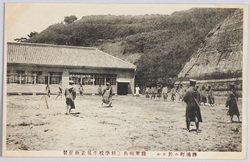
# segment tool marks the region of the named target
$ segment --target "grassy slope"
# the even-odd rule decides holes
[[[136,81],[142,85],[145,81],[149,84],[156,84],[159,78],[163,78],[163,80],[176,77],[185,64],[189,60],[191,56],[198,48],[209,31],[214,28],[217,24],[221,22],[236,9],[198,9],[196,8],[185,11],[176,12],[171,15],[155,15],[133,16],[113,16],[111,15],[87,16],[71,24],[58,23],[49,27],[37,35],[26,41],[28,42],[37,43],[46,43],[79,46],[95,46],[108,53],[127,61],[134,63],[138,66]]]

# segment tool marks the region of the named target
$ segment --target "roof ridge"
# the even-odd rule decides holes
[[[16,44],[23,45],[38,46],[42,46],[53,47],[57,47],[70,48],[85,49],[93,50],[97,50],[97,48],[93,47],[86,47],[78,46],[62,45],[49,44],[41,43],[34,43],[18,42],[7,42],[7,44]]]
[[[107,53],[102,51],[98,49],[95,49],[98,51],[102,53],[112,57],[116,59],[117,60],[122,61],[122,62],[135,67],[136,69],[136,65],[133,64],[125,61],[119,58]]]

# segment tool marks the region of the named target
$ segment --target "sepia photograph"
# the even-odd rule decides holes
[[[48,157],[56,157],[155,158],[196,159],[245,159],[246,153],[246,103],[247,5],[218,4],[214,5],[188,4],[105,4],[71,3],[5,3],[4,28],[4,63],[3,86],[3,121],[2,146],[3,156]]]

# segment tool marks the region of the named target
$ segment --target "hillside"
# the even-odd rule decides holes
[[[155,85],[159,82],[168,82],[177,76],[186,63],[190,60],[191,55],[199,48],[208,32],[210,31],[223,21],[229,15],[233,13],[236,9],[194,8],[189,10],[176,12],[170,15],[152,15],[130,16],[115,16],[111,15],[85,16],[81,18],[81,19],[69,24],[60,23],[52,25],[40,33],[25,41],[27,42],[36,43],[44,43],[79,46],[94,46],[124,60],[128,61],[137,65],[136,82],[140,85]]]
[[[212,79],[220,79],[238,77],[242,76],[243,40],[243,11],[239,9],[234,12],[234,13],[230,15],[220,24],[219,24],[207,34],[202,45],[192,56],[191,60],[188,62],[186,64],[178,76],[180,78],[189,78]]]

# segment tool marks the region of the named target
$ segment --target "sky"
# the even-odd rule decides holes
[[[93,15],[109,15],[107,14],[116,15],[134,15],[157,14],[161,14],[168,15],[176,11],[185,10],[192,8],[192,6],[182,5],[156,4],[97,4],[65,3],[6,3],[5,6],[5,40],[10,41],[14,41],[15,38],[26,37],[29,33],[34,31],[39,32],[45,29],[49,26],[63,21],[65,16],[75,15],[80,20],[82,16]]]

